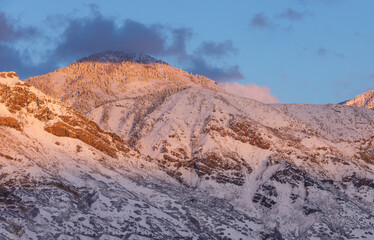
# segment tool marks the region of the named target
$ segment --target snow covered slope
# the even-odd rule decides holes
[[[372,109],[374,109],[374,90],[371,90],[359,95],[352,99],[344,103],[344,105],[351,106],[355,106],[367,108]]]
[[[1,77],[0,84],[0,239],[190,239],[220,239],[224,237],[231,237],[236,239],[259,238],[264,224],[259,220],[233,207],[231,203],[223,199],[208,195],[198,190],[189,188],[177,182],[163,171],[158,169],[158,165],[129,147],[114,134],[103,131],[95,124],[72,108],[43,94],[34,88],[21,82],[13,82]]]
[[[267,223],[262,233],[263,238],[282,236],[288,239],[328,238],[372,236],[374,224],[372,210],[374,206],[374,148],[373,144],[374,128],[374,113],[370,110],[358,109],[337,105],[266,105],[256,101],[218,92],[197,88],[191,88],[172,95],[159,101],[151,97],[136,97],[109,103],[91,111],[88,115],[102,127],[108,131],[115,132],[129,144],[154,161],[171,176],[188,186],[205,192],[209,195],[224,199],[232,203],[239,209]]]

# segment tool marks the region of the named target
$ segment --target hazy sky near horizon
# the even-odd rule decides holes
[[[337,103],[374,88],[374,13],[374,0],[351,1],[347,0],[247,0],[228,1],[214,0],[199,1],[195,0],[183,1],[168,0],[158,1],[147,0],[139,1],[114,0],[108,1],[94,1],[0,0],[0,71],[15,70],[23,80],[30,76],[43,74],[67,65],[82,57],[102,51],[113,50],[146,53],[190,72],[207,76],[232,88],[247,88],[249,94],[260,89],[284,103],[310,103],[314,104]]]

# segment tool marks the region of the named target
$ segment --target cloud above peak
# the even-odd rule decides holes
[[[172,27],[159,24],[152,24],[148,25],[128,19],[122,22],[118,25],[113,19],[104,17],[100,14],[99,10],[95,8],[94,12],[91,16],[83,18],[76,18],[69,20],[66,28],[61,37],[62,41],[59,42],[54,53],[54,58],[57,59],[70,61],[96,53],[110,50],[134,53],[148,54],[158,58],[167,58],[176,60],[183,68],[195,74],[199,74],[204,75],[218,81],[226,81],[239,80],[243,78],[238,65],[231,65],[224,67],[211,64],[210,58],[222,58],[236,54],[238,51],[231,40],[227,40],[222,42],[208,41],[203,41],[195,50],[191,52],[187,50],[187,46],[193,38],[195,34],[191,28],[181,27]]]
[[[101,17],[103,16],[97,14],[92,17],[77,19],[71,19],[61,37],[62,41],[60,41],[55,50],[54,54],[57,59],[68,60],[72,60],[89,55],[93,53],[106,51],[109,50],[115,50],[127,52],[142,53],[147,53],[153,55],[165,55],[169,50],[166,45],[166,37],[163,32],[163,26],[159,25],[149,25],[149,26],[130,20],[123,21],[121,25],[118,27],[112,19]]]
[[[275,98],[271,93],[270,88],[266,86],[259,86],[255,84],[241,84],[237,82],[230,83],[226,82],[218,84],[223,88],[229,93],[243,97],[244,97],[252,99],[268,104],[280,103],[280,101]]]
[[[130,53],[148,54],[169,62],[178,63],[181,68],[188,70],[195,74],[205,75],[218,81],[226,81],[239,80],[243,78],[238,65],[230,64],[222,68],[224,58],[235,55],[238,51],[231,40],[219,42],[208,40],[198,43],[195,49],[188,49],[194,40],[196,35],[191,28],[170,26],[157,23],[151,24],[145,24],[129,19],[118,21],[118,19],[102,15],[99,7],[94,4],[88,5],[90,12],[89,16],[63,15],[50,15],[46,19],[56,34],[37,38],[44,41],[48,38],[49,48],[31,55],[31,50],[22,50],[11,44],[18,40],[30,40],[26,37],[42,30],[34,27],[22,27],[17,25],[15,21],[9,21],[4,13],[0,12],[0,47],[12,60],[17,71],[21,78],[26,78],[36,74],[38,75],[55,70],[57,66],[64,66],[84,57],[97,53],[109,51],[120,51]],[[42,61],[35,64],[29,61],[33,55]],[[0,64],[3,66],[8,65],[1,59]]]
[[[234,47],[233,41],[229,40],[225,40],[227,41],[219,42],[209,41],[205,41],[201,43],[200,47],[198,47],[196,51],[198,54],[202,54],[207,55],[213,57],[223,57],[231,55],[234,55],[238,53],[238,49]]]
[[[37,32],[36,28],[20,26],[17,21],[11,19],[4,14],[6,13],[0,12],[0,43],[11,42],[35,36]]]
[[[218,82],[226,82],[244,79],[244,77],[242,74],[238,65],[228,66],[214,66],[209,64],[209,62],[202,58],[198,56],[194,56],[189,60],[189,64],[187,68],[188,71],[194,73],[207,76],[208,77]]]

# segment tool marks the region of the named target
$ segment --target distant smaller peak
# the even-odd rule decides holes
[[[167,63],[161,60],[152,57],[148,55],[139,54],[131,53],[126,53],[118,51],[108,51],[104,52],[91,55],[87,57],[82,58],[77,61],[78,63],[83,62],[97,62],[104,63],[109,62],[113,63],[126,62],[130,62],[146,64],[151,64],[158,63],[167,64]]]

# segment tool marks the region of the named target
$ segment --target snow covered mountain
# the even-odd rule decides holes
[[[262,225],[261,221],[235,208],[228,202],[182,185],[162,171],[158,169],[157,164],[128,146],[114,134],[103,131],[94,123],[72,108],[43,94],[26,83],[20,82],[14,73],[0,73],[0,84],[0,239],[169,239],[220,239],[225,236],[232,236],[242,238],[258,238]]]
[[[218,87],[213,80],[191,75],[165,64],[103,61],[94,62],[84,61],[47,75],[29,79],[28,83],[82,111],[102,128],[104,133],[115,133],[112,138],[123,142],[124,150],[107,160],[105,181],[98,178],[104,174],[89,170],[80,175],[74,171],[70,174],[80,184],[69,181],[71,187],[86,183],[100,196],[116,199],[128,199],[115,192],[128,191],[146,201],[149,206],[152,201],[158,212],[145,212],[142,220],[130,219],[126,226],[142,226],[149,231],[143,236],[158,240],[163,237],[199,239],[334,239],[373,238],[374,226],[374,114],[372,110],[338,105],[267,105],[253,100],[230,95]],[[116,205],[109,201],[96,203],[85,208],[87,213],[76,211],[76,217],[80,214],[99,214],[95,206],[99,205],[107,212]],[[136,232],[132,239],[141,239],[138,228],[126,228],[129,234]],[[91,232],[103,234],[95,225],[90,224]],[[114,216],[116,230],[124,228]],[[171,218],[166,221],[159,219],[160,214],[166,214]],[[111,181],[111,191],[103,192],[107,187],[106,180]],[[116,74],[102,72],[112,68],[116,69]],[[84,160],[102,166],[100,160]],[[72,227],[70,232],[82,234],[79,229]],[[76,226],[74,219],[68,219],[69,226]],[[139,185],[141,190],[125,187]],[[183,230],[172,231],[179,224]],[[114,143],[109,144],[114,149],[119,147]],[[120,79],[131,79],[122,83]],[[153,235],[149,232],[156,232],[160,235]],[[127,216],[133,216],[123,212]]]
[[[371,90],[359,95],[352,99],[344,103],[344,105],[351,106],[355,106],[367,108],[372,109],[374,109],[374,90]]]
[[[197,87],[223,91],[214,81],[203,76],[190,74],[180,69],[171,66],[162,61],[158,60],[146,55],[127,54],[118,52],[105,52],[80,59],[76,63],[48,74],[27,79],[26,82],[30,83],[47,94],[55,97],[71,105],[82,112],[86,112],[106,103],[126,98],[148,95],[156,90],[173,93],[191,87]]]

